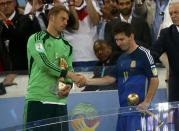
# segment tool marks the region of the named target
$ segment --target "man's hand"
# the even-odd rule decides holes
[[[83,115],[82,117],[81,115],[80,118],[73,120],[71,123],[74,130],[75,131],[95,131],[98,126],[99,126],[99,122],[98,122],[92,127],[88,127],[85,122],[84,119]]]
[[[143,4],[143,0],[135,0],[135,4],[139,6]]]
[[[42,0],[33,0],[32,2],[32,6],[31,13],[35,12],[36,11],[41,11],[42,7],[43,9],[43,4]]]
[[[139,111],[144,113],[150,116],[155,120],[158,122],[158,128],[160,128],[163,124],[164,123],[160,118],[156,117],[156,115],[152,112],[148,110],[148,108],[150,104],[144,101],[145,102],[140,103],[137,107],[137,108]]]
[[[68,96],[71,89],[71,85],[68,85],[67,83],[66,87],[60,90],[59,89],[58,96],[61,98],[63,98]]]
[[[79,76],[79,80],[74,83],[79,87],[82,87],[86,85],[86,81],[87,81],[85,77],[83,75],[79,74],[76,74]]]
[[[86,78],[81,74],[77,74],[73,72],[68,72],[66,76],[67,77],[72,79],[75,83],[76,85],[77,83],[77,86],[81,87],[85,85],[86,83]]]
[[[147,110],[150,104],[144,101],[145,102],[140,103],[137,107],[138,110],[145,113]]]
[[[17,85],[16,81],[15,83],[14,80],[16,76],[16,74],[8,74],[4,80],[3,79],[3,84],[4,86],[8,86]]]

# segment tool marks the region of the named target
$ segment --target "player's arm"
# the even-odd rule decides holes
[[[150,79],[149,88],[146,96],[143,102],[138,105],[137,108],[142,111],[146,111],[148,108],[155,94],[159,84],[159,80],[158,77],[151,77]]]
[[[159,84],[159,80],[158,77],[151,77],[150,79],[149,88],[146,96],[144,102],[149,105],[151,102],[155,94]]]
[[[138,105],[139,109],[145,109],[143,110],[147,109],[151,102],[155,94],[159,84],[159,82],[157,70],[154,60],[151,54],[150,55],[150,50],[140,47],[138,48],[141,48],[144,52],[144,53],[142,57],[144,58],[142,58],[143,62],[143,68],[145,72],[146,77],[148,78],[149,84],[148,88],[147,93],[143,102]]]
[[[117,74],[117,66],[118,65],[114,66],[109,70],[108,71],[108,75],[103,76],[105,77],[99,78],[92,78],[86,79],[86,83],[84,84],[89,85],[93,85],[100,86],[101,84],[101,86],[105,85],[109,85],[115,83],[116,82]]]
[[[86,80],[86,85],[101,85],[101,86],[105,85],[109,85],[115,82],[116,80],[117,79],[111,76],[105,76],[101,78],[90,78]]]
[[[31,67],[34,65],[38,67],[39,69],[39,71],[43,71],[52,75],[52,76],[61,77],[65,77],[68,71],[66,69],[62,69],[48,59],[46,52],[43,46],[43,41],[41,40],[37,40],[35,39],[40,38],[40,34],[35,34],[35,35],[30,37],[28,41],[27,47],[28,53],[29,69],[30,67],[29,71],[30,69],[31,71]]]

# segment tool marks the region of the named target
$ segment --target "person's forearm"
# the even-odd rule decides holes
[[[79,28],[79,20],[78,15],[75,9],[75,6],[74,5],[70,5],[69,8],[69,9],[75,20],[75,23],[72,28],[75,30],[78,30]]]
[[[74,72],[68,71],[66,75],[67,78],[71,78],[74,82],[75,80],[76,75],[73,73]]]
[[[93,5],[92,0],[87,0],[86,2],[87,4],[87,8],[90,19],[90,21],[91,21],[93,26],[94,26],[98,24],[100,20],[100,16],[98,12],[96,10]]]
[[[156,76],[156,78],[151,78],[148,91],[144,101],[145,101],[145,102],[150,104],[155,94],[159,84],[159,80]]]
[[[87,85],[101,85],[101,86],[105,85],[109,85],[115,82],[115,78],[106,76],[107,77],[99,78],[95,78],[87,79],[86,84]]]

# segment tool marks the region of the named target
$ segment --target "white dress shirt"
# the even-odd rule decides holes
[[[177,29],[179,33],[179,26],[177,26]]]

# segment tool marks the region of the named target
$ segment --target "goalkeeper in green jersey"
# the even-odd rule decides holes
[[[49,23],[46,31],[42,31],[34,34],[29,38],[27,46],[28,61],[29,75],[27,94],[25,100],[26,100],[25,111],[25,122],[31,122],[44,119],[55,117],[63,116],[67,115],[67,97],[69,93],[72,86],[72,82],[75,81],[75,82],[80,81],[84,79],[81,75],[73,73],[72,60],[72,47],[61,35],[67,24],[69,18],[69,14],[68,10],[64,7],[59,5],[52,8],[49,12]],[[58,130],[59,131],[63,130],[64,131],[68,130],[68,124],[66,123],[59,124],[59,121],[55,121],[56,124],[49,125],[36,128],[35,129],[42,131],[54,131]]]

